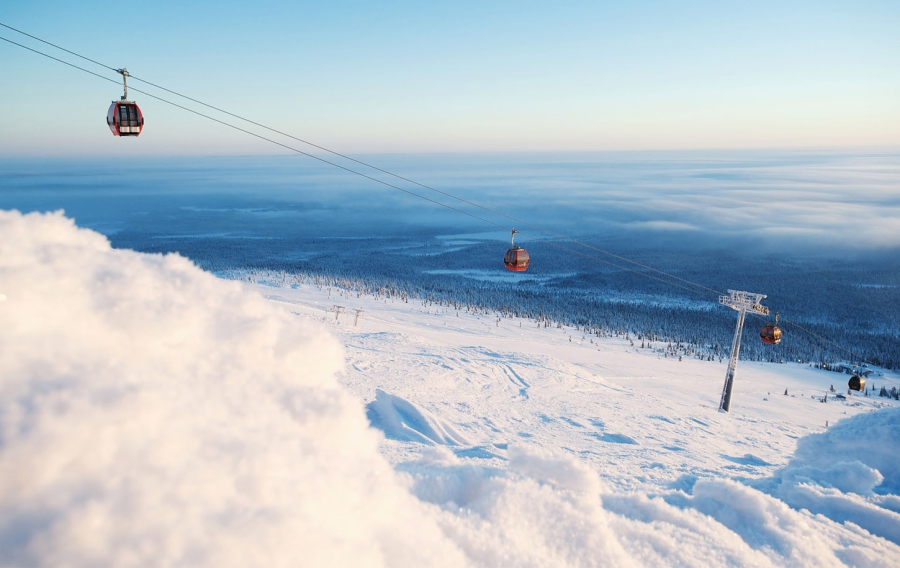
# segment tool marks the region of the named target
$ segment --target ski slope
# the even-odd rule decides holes
[[[0,566],[364,566],[368,567],[747,566],[896,566],[900,557],[900,409],[886,399],[851,396],[847,402],[817,402],[827,387],[846,378],[800,365],[739,365],[731,414],[717,413],[724,364],[666,357],[623,338],[583,338],[576,329],[539,327],[533,322],[351,294],[335,289],[228,281],[201,270],[180,255],[156,255],[111,248],[107,239],[61,215],[0,211],[0,488]],[[900,384],[894,375],[874,377],[876,386]]]
[[[898,424],[885,429],[860,426],[875,411],[897,409],[897,401],[846,391],[847,376],[797,363],[773,364],[740,361],[731,413],[717,411],[727,363],[669,356],[665,346],[623,337],[594,337],[567,325],[544,326],[533,320],[437,305],[428,302],[367,296],[330,286],[290,285],[277,278],[244,284],[295,317],[319,323],[339,338],[347,351],[339,382],[365,402],[370,423],[385,434],[379,449],[397,470],[418,474],[422,456],[443,455],[458,467],[480,468],[481,472],[511,467],[523,445],[549,455],[569,455],[595,473],[612,492],[603,496],[603,507],[625,519],[640,520],[659,530],[660,510],[645,511],[646,499],[659,498],[676,507],[704,511],[729,529],[728,536],[759,550],[783,548],[782,528],[757,526],[763,512],[733,504],[754,497],[751,486],[806,514],[816,513],[849,527],[850,535],[834,536],[830,542],[864,542],[863,532],[900,544],[900,503],[895,496],[900,468],[890,441],[900,434]],[[658,554],[639,545],[630,555],[653,564],[752,564],[763,561],[718,550]],[[801,554],[786,545],[775,564],[830,564],[813,549]],[[896,558],[848,554],[836,558],[849,565],[898,565]],[[898,374],[877,370],[867,381],[871,388],[900,386]],[[648,525],[641,524],[634,535],[623,529],[620,538],[646,540]],[[447,484],[447,475],[429,472],[425,483]],[[879,463],[885,477],[861,464]],[[842,420],[863,415],[856,427]],[[803,546],[826,546],[805,537]],[[804,457],[797,457],[798,443],[806,449]],[[881,482],[884,496],[871,491]]]
[[[894,400],[847,393],[847,376],[798,364],[739,363],[731,413],[717,412],[727,363],[665,357],[659,351],[665,343],[641,349],[641,340],[588,336],[572,327],[543,327],[533,320],[467,312],[413,300],[376,299],[344,290],[306,285],[295,288],[253,283],[247,286],[298,317],[323,323],[346,347],[346,367],[339,377],[342,384],[368,404],[370,419],[387,434],[381,450],[394,465],[410,459],[428,445],[445,445],[462,458],[505,461],[508,444],[524,441],[545,449],[573,454],[600,474],[603,481],[621,490],[653,491],[671,487],[688,488],[700,477],[756,478],[771,475],[788,462],[800,437],[821,432],[841,419],[897,404]],[[869,378],[869,385],[900,386],[896,373],[878,373]],[[829,389],[833,385],[847,400],[839,401]],[[334,305],[344,306],[344,313],[335,315]]]

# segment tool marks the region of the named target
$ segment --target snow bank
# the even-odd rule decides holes
[[[839,422],[821,434],[810,435],[798,441],[798,446],[794,456],[782,474],[782,478],[790,477],[805,477],[820,485],[835,487],[843,491],[869,495],[877,487],[883,493],[900,494],[900,454],[897,450],[895,441],[900,440],[900,409],[886,409],[880,411],[859,415]]]
[[[412,477],[412,492],[422,500],[440,506],[438,520],[444,532],[462,547],[474,566],[708,566],[731,565],[754,566],[883,566],[900,553],[900,548],[853,525],[843,525],[803,510],[795,510],[777,498],[733,480],[701,480],[694,484],[692,495],[676,492],[657,497],[610,493],[595,473],[571,456],[552,456],[533,447],[510,445],[508,469],[486,467],[459,459],[450,449],[442,446],[426,449],[421,459],[399,466]]]
[[[897,511],[897,494],[900,487],[900,455],[895,446],[895,441],[900,439],[900,409],[887,409],[876,412],[862,414],[840,421],[823,433],[810,435],[799,440],[797,449],[791,461],[774,478],[751,483],[756,487],[777,497],[796,509],[804,509],[839,522],[851,522],[874,534],[900,545],[900,515]]]
[[[413,478],[412,490],[420,499],[442,506],[438,519],[444,531],[465,550],[468,556],[484,566],[629,566],[634,564],[609,527],[609,516],[603,509],[600,497],[602,486],[597,474],[569,456],[554,457],[533,448],[514,446],[509,447],[509,468],[505,470],[488,468],[459,460],[448,448],[440,446],[427,451],[421,460],[400,466]]]
[[[342,363],[342,350],[333,338],[283,315],[258,295],[244,292],[239,284],[216,279],[177,255],[145,255],[111,248],[103,235],[77,228],[60,214],[23,216],[15,212],[0,212],[0,291],[8,298],[0,304],[0,519],[0,564],[23,566],[161,566],[177,564],[197,566],[352,566],[465,565],[462,553],[440,531],[427,507],[412,497],[377,451],[378,434],[368,428],[361,404],[350,398],[332,378]]]
[[[610,510],[617,511],[630,521],[623,525],[622,532],[634,546],[633,555],[645,558],[654,564],[670,563],[673,557],[679,559],[673,564],[704,565],[810,566],[881,566],[889,564],[900,548],[852,525],[841,525],[803,510],[794,510],[781,501],[746,485],[732,480],[701,480],[694,485],[692,496],[679,492],[652,499],[637,497],[614,497],[604,502]]]

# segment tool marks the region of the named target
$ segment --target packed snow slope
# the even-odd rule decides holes
[[[75,227],[64,215],[0,212],[0,488],[0,566],[656,566],[660,565],[895,566],[900,558],[900,461],[894,447],[900,433],[900,411],[885,399],[858,397],[817,402],[830,384],[842,391],[844,377],[795,365],[740,365],[732,414],[716,411],[724,368],[719,363],[672,359],[621,338],[582,338],[578,331],[424,305],[278,282],[244,284],[217,279],[176,255],[149,255],[113,249],[102,235]],[[897,386],[897,376],[878,376],[875,385]],[[335,320],[334,304],[346,307]]]

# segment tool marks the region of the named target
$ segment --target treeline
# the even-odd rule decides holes
[[[505,246],[495,243],[435,238],[447,229],[370,239],[256,237],[177,238],[124,232],[111,236],[114,246],[152,252],[178,252],[217,273],[338,287],[368,295],[418,301],[573,327],[587,336],[619,335],[650,344],[664,354],[711,359],[728,357],[737,313],[717,304],[716,290],[739,289],[768,294],[764,304],[781,313],[785,337],[777,347],[760,343],[756,334],[766,321],[748,316],[740,359],[773,362],[791,361],[823,365],[867,362],[889,369],[900,369],[900,260],[889,256],[837,261],[824,259],[786,259],[781,256],[738,257],[728,251],[674,251],[645,249],[639,242],[621,254],[685,280],[703,283],[706,289],[691,289],[681,281],[612,258],[617,267],[559,251],[552,242],[527,244],[533,260],[528,272],[511,279],[500,263]]]
[[[897,389],[897,387],[893,387],[889,390],[882,386],[879,392],[879,397],[892,398],[895,400],[900,400],[900,390]]]
[[[306,284],[322,288],[331,287],[355,294],[407,302],[415,301],[473,313],[494,314],[501,318],[527,318],[545,327],[566,325],[585,337],[621,337],[655,350],[668,357],[690,357],[706,360],[721,360],[728,357],[737,313],[723,308],[709,309],[699,302],[682,306],[660,305],[641,301],[599,297],[576,289],[563,289],[532,285],[465,281],[454,286],[447,281],[425,283],[420,280],[366,279],[330,274],[296,272],[262,269],[230,269],[219,272],[225,278],[287,287]],[[745,328],[740,359],[780,363],[792,361],[828,368],[852,359],[847,352],[804,332],[788,332],[782,342],[775,346],[764,344],[758,339],[756,326],[750,321]],[[898,369],[897,350],[900,343],[897,338],[868,333],[869,341],[844,342],[844,347],[862,355],[855,363],[869,362],[888,369]],[[823,337],[835,336],[835,329],[824,324],[804,321],[806,328]]]

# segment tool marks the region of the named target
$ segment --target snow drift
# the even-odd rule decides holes
[[[851,492],[865,495],[870,494],[877,488],[882,492],[900,494],[900,453],[891,441],[900,440],[900,411],[892,409],[867,414],[839,422],[823,433],[808,436],[800,440],[794,456],[782,474],[782,478],[789,477],[795,478],[804,477],[826,487],[835,487],[845,492]]]
[[[570,455],[553,455],[530,447],[510,445],[503,466],[461,459],[443,444],[466,442],[403,398],[382,393],[372,407],[395,433],[427,433],[420,458],[392,469],[377,451],[384,434],[368,426],[365,408],[333,379],[342,364],[342,349],[330,335],[280,310],[259,295],[209,275],[177,255],[148,255],[113,249],[102,235],[78,228],[61,214],[0,213],[0,386],[0,388],[0,564],[20,566],[167,566],[462,566],[805,565],[881,565],[900,555],[891,527],[873,535],[860,527],[874,519],[895,523],[897,497],[874,493],[876,486],[896,488],[896,461],[884,449],[877,461],[864,445],[886,443],[876,434],[860,441],[858,464],[838,465],[837,454],[814,450],[817,461],[805,458],[802,442],[792,479],[817,479],[820,485],[788,482],[788,472],[762,491],[731,480],[699,480],[690,491],[655,496],[611,493],[592,470]],[[778,487],[813,487],[834,497],[855,497],[852,523],[836,522],[779,500]],[[854,472],[850,484],[825,483]],[[894,418],[873,428],[895,428]]]
[[[141,566],[151,565],[232,566],[496,566],[516,557],[525,565],[552,565],[555,558],[606,559],[611,566],[629,564],[614,536],[601,525],[579,526],[583,512],[568,510],[584,491],[591,492],[588,513],[601,514],[596,476],[567,457],[561,463],[536,457],[520,460],[539,477],[527,479],[498,472],[492,492],[480,496],[480,512],[447,511],[410,493],[411,476],[395,472],[377,452],[382,433],[368,427],[363,406],[341,389],[332,376],[342,365],[342,349],[329,334],[284,315],[262,297],[205,273],[177,255],[146,255],[112,248],[103,236],[79,228],[62,216],[0,212],[0,289],[7,298],[0,306],[0,525],[0,565]],[[570,466],[589,481],[555,487],[542,485],[541,463],[564,478]],[[451,479],[474,498],[481,483],[447,466],[434,479]],[[543,508],[556,509],[554,521],[569,521],[534,545],[529,538],[547,531]],[[411,412],[407,402],[385,395],[383,411]],[[530,511],[527,524],[516,518]],[[543,509],[532,509],[539,496]]]
[[[900,489],[900,454],[892,441],[900,439],[900,409],[890,409],[865,414],[842,420],[822,434],[813,434],[799,440],[797,449],[791,461],[772,480],[760,480],[753,485],[779,498],[792,507],[823,515],[837,522],[851,522],[896,544],[900,544],[900,514],[897,510],[897,494]]]
[[[366,405],[366,414],[372,426],[377,428],[385,433],[386,437],[397,440],[418,442],[428,445],[438,444],[451,445],[466,445],[466,440],[449,425],[424,410],[417,407],[401,397],[387,393],[380,389],[376,389],[376,399]]]
[[[0,309],[0,563],[14,565],[122,566],[141,565],[275,566],[302,563],[309,566],[462,565],[462,557],[377,453],[378,434],[368,429],[363,409],[333,381],[342,359],[341,348],[329,335],[288,320],[258,295],[245,293],[238,284],[219,280],[176,255],[145,255],[111,248],[103,235],[77,228],[60,214],[32,216],[0,211],[0,290],[7,298]]]

